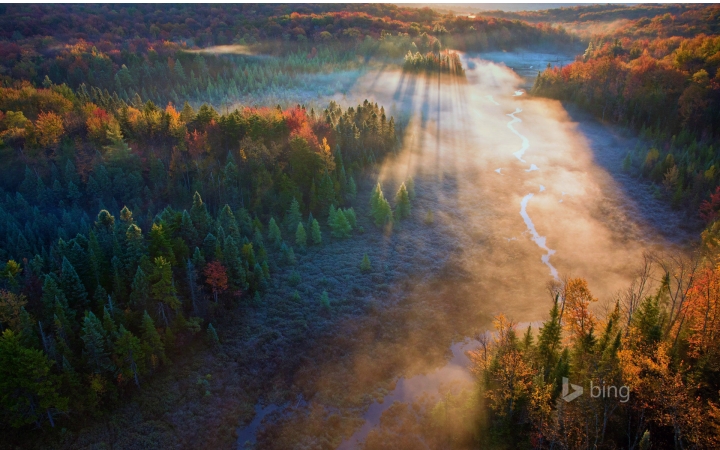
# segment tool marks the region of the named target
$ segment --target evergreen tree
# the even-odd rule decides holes
[[[126,246],[125,255],[125,269],[127,274],[129,275],[133,274],[136,269],[139,265],[142,258],[146,253],[144,238],[141,229],[135,224],[129,225],[125,234],[125,240]]]
[[[346,218],[352,229],[355,229],[357,226],[357,218],[354,210],[351,206],[351,208],[345,209],[344,212]]]
[[[312,243],[315,245],[319,245],[322,241],[322,237],[321,232],[318,221],[315,219],[313,219],[311,225],[311,235]]]
[[[268,237],[271,242],[276,248],[280,248],[282,240],[281,232],[274,218],[275,217],[271,217],[268,227]]]
[[[211,233],[208,233],[205,238],[203,242],[203,252],[206,257],[210,258],[214,257],[217,258],[216,252],[217,240],[215,236]]]
[[[150,234],[149,253],[150,258],[154,260],[159,257],[162,257],[171,264],[175,264],[175,257],[173,249],[164,227],[162,223],[157,223],[152,225]]]
[[[409,199],[412,200],[415,198],[415,188],[414,181],[412,177],[409,177],[405,183],[404,183],[409,196]]]
[[[198,241],[198,233],[187,210],[183,210],[181,222],[180,227],[180,237],[188,243],[197,245]]]
[[[396,214],[398,219],[402,219],[406,218],[410,216],[411,207],[410,202],[410,198],[406,187],[404,183],[402,183],[396,195],[395,199],[397,207],[396,208]]]
[[[207,329],[207,339],[211,346],[215,347],[219,347],[220,343],[219,338],[216,331],[214,327],[211,323],[209,323]]]
[[[295,234],[295,242],[298,247],[303,248],[306,246],[307,242],[307,237],[306,232],[301,222],[298,222]]]
[[[561,346],[562,329],[561,320],[561,312],[558,303],[558,296],[556,296],[553,307],[550,312],[550,318],[546,321],[540,329],[536,351],[539,360],[538,365],[543,368],[544,372],[545,380],[549,380],[550,373],[555,367],[559,360],[559,353]]]
[[[392,211],[388,201],[384,197],[380,183],[378,183],[371,196],[371,212],[374,222],[377,226],[382,226],[389,223],[392,223],[393,217]]]
[[[206,206],[202,200],[200,194],[196,191],[193,197],[193,201],[190,214],[193,224],[200,236],[207,235],[210,230],[212,219],[209,214]]]
[[[83,311],[87,308],[88,304],[87,292],[78,275],[74,268],[67,258],[63,256],[62,266],[62,270],[60,278],[60,287],[68,300],[69,306],[78,311]]]
[[[135,336],[121,325],[119,332],[119,336],[114,345],[118,363],[118,370],[123,379],[133,379],[136,385],[140,387],[139,378],[140,373],[144,371],[144,362],[145,358],[140,339]]]
[[[141,326],[141,340],[144,354],[148,359],[152,368],[157,367],[161,363],[166,363],[167,358],[166,358],[164,345],[152,319],[148,313],[144,310]]]
[[[138,266],[135,273],[131,287],[130,301],[132,306],[138,309],[143,309],[148,307],[150,298],[150,284],[146,275],[140,266]]]
[[[287,212],[285,218],[285,222],[287,231],[291,233],[296,231],[297,228],[302,219],[302,216],[300,211],[300,207],[299,203],[296,198],[293,198],[290,208]]]
[[[166,326],[168,325],[167,311],[166,307],[174,311],[179,312],[180,303],[176,296],[176,291],[172,277],[172,273],[170,263],[162,257],[157,257],[154,261],[154,272],[152,277],[153,281],[151,287],[151,294],[155,301],[158,302],[158,307],[160,315],[165,322]]]
[[[95,373],[101,373],[114,371],[114,367],[106,350],[106,345],[107,337],[100,321],[91,311],[88,311],[83,321],[83,325],[81,337],[84,343],[84,349],[83,353],[91,370]]]
[[[371,271],[372,269],[371,263],[367,253],[365,253],[362,260],[360,264],[360,269],[362,273],[366,273]]]
[[[0,338],[0,394],[0,408],[3,412],[4,417],[12,428],[18,428],[31,424],[39,426],[46,417],[54,427],[53,415],[57,413],[68,409],[68,400],[60,395],[60,380],[51,371],[52,363],[41,351],[24,347],[19,338],[12,330],[5,330]]]
[[[340,209],[335,213],[334,218],[335,219],[331,225],[331,233],[333,237],[340,238],[345,238],[350,237],[352,229],[346,217],[344,212]]]

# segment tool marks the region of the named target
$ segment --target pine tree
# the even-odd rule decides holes
[[[180,302],[177,298],[174,283],[172,279],[172,273],[170,263],[162,257],[157,257],[154,261],[154,265],[153,282],[151,286],[151,294],[158,304],[161,316],[168,326],[167,312],[165,307],[169,307],[173,311],[179,312]]]
[[[193,201],[190,214],[193,224],[200,236],[207,235],[210,230],[212,219],[209,214],[206,206],[202,200],[200,194],[196,191],[193,197]]]
[[[343,211],[341,209],[334,213],[334,219],[331,224],[331,236],[338,238],[346,238],[351,236],[352,227],[350,225]]]
[[[367,253],[365,253],[362,260],[360,264],[360,269],[362,273],[366,273],[371,271],[372,269],[371,263]]]
[[[536,350],[539,361],[537,362],[544,370],[545,381],[549,381],[550,372],[554,369],[558,362],[562,335],[561,314],[558,302],[558,296],[556,296],[553,307],[550,312],[550,316],[549,320],[545,321],[542,327],[540,328]]]
[[[300,207],[299,203],[296,198],[293,198],[290,208],[287,212],[285,218],[285,222],[287,231],[291,233],[296,231],[298,224],[302,221],[302,216],[300,211]]]
[[[353,208],[351,207],[352,208],[345,209],[344,212],[346,218],[352,229],[355,229],[357,226],[357,219],[356,214]]]
[[[214,327],[211,323],[209,323],[207,329],[207,338],[210,345],[216,348],[219,347],[220,343],[219,338],[216,331]]]
[[[150,258],[154,259],[160,257],[162,257],[171,264],[175,264],[175,257],[172,246],[162,223],[157,223],[152,225],[150,235],[149,252]]]
[[[60,395],[60,380],[51,371],[52,362],[41,351],[24,347],[19,338],[12,330],[5,330],[0,338],[0,408],[3,412],[4,419],[12,428],[19,428],[31,424],[39,425],[46,417],[54,428],[53,414],[68,410],[68,400]]]
[[[129,225],[125,234],[125,243],[126,247],[124,260],[126,273],[129,275],[133,274],[135,270],[139,265],[142,258],[146,253],[145,244],[141,229],[135,224]]]
[[[315,219],[313,219],[311,225],[311,235],[312,243],[315,245],[319,245],[322,241],[322,237],[321,232],[318,221]]]
[[[280,248],[282,243],[282,239],[281,232],[274,218],[275,217],[271,217],[268,227],[268,237],[271,242],[276,248]]]
[[[398,219],[403,219],[409,217],[410,215],[411,208],[409,195],[406,187],[404,183],[402,183],[396,195],[395,200],[397,205],[396,212]]]
[[[388,201],[384,197],[380,183],[378,183],[371,197],[371,212],[374,222],[377,226],[382,226],[389,223],[392,223],[393,217],[391,208]]]
[[[68,300],[70,306],[77,311],[83,311],[87,308],[88,304],[87,292],[78,275],[74,268],[67,258],[63,256],[62,266],[62,270],[60,278],[60,287]]]
[[[141,340],[145,356],[149,359],[151,367],[156,368],[160,362],[166,363],[167,358],[166,358],[164,345],[152,319],[148,313],[144,310],[141,326]]]
[[[82,333],[81,337],[84,343],[84,349],[83,353],[91,370],[95,373],[101,373],[114,371],[114,367],[106,350],[106,345],[107,337],[101,323],[91,311],[88,311],[83,321]]]
[[[118,369],[123,379],[128,379],[132,378],[137,386],[140,387],[139,378],[140,374],[144,372],[144,362],[145,358],[140,339],[135,336],[121,325],[119,332],[119,336],[115,342],[114,346],[117,357],[118,365]]]
[[[302,248],[306,247],[307,241],[307,235],[302,223],[298,222],[295,234],[295,241],[296,245],[300,248]]]
[[[146,275],[140,266],[138,266],[135,273],[131,287],[130,301],[133,306],[138,309],[143,309],[148,307],[150,298],[150,284]]]
[[[415,190],[414,179],[410,176],[405,183],[404,183],[406,187],[410,200],[413,200],[415,197]]]

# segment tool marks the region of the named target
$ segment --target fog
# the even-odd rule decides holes
[[[635,181],[627,179],[619,170],[627,149],[636,146],[635,138],[566,110],[559,102],[529,97],[523,89],[528,82],[503,64],[464,54],[467,79],[443,75],[410,75],[397,70],[373,70],[359,78],[349,92],[334,99],[347,107],[367,99],[385,106],[390,114],[407,118],[400,152],[383,163],[377,175],[388,198],[392,198],[400,183],[413,176],[417,192],[412,219],[420,223],[429,209],[436,217],[433,226],[409,226],[389,233],[384,244],[389,250],[403,243],[404,236],[412,236],[412,245],[433,250],[444,266],[440,272],[418,263],[412,268],[412,282],[373,294],[371,312],[363,319],[355,318],[339,325],[339,335],[331,338],[338,350],[336,355],[319,355],[300,370],[292,385],[303,397],[302,407],[288,409],[266,424],[258,436],[260,447],[280,448],[290,442],[299,447],[310,445],[320,432],[333,447],[382,413],[383,397],[409,402],[416,395],[436,392],[441,384],[468,377],[456,363],[463,359],[449,346],[488,328],[493,315],[502,313],[517,321],[536,322],[545,318],[551,305],[547,284],[565,277],[585,277],[598,301],[598,311],[632,281],[646,251],[683,247],[688,237],[677,225],[682,220]],[[342,448],[355,448],[356,440],[346,442]],[[329,421],[336,424],[328,428],[316,428]],[[422,373],[426,378],[405,382]],[[547,64],[539,55],[536,62]]]

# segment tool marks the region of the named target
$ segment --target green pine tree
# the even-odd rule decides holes
[[[136,386],[140,386],[139,378],[140,374],[145,372],[144,364],[145,362],[145,357],[140,339],[135,336],[121,325],[119,332],[119,336],[115,342],[114,347],[115,353],[117,357],[116,360],[118,363],[118,370],[122,376],[123,380],[133,380]]]
[[[52,363],[42,351],[24,347],[21,343],[20,339],[13,331],[8,329],[0,337],[0,394],[0,408],[3,412],[4,421],[12,427],[17,428],[32,424],[40,426],[43,420],[47,419],[54,428],[53,416],[68,409],[68,399],[60,395],[60,380],[51,370]]]
[[[84,311],[88,306],[88,299],[87,292],[78,275],[74,268],[67,258],[63,256],[62,265],[62,271],[60,277],[60,287],[64,293],[68,301],[69,306],[78,311]]]
[[[301,222],[302,216],[300,211],[300,207],[299,202],[294,197],[291,203],[290,208],[287,212],[285,218],[285,222],[287,231],[291,233],[297,230],[297,225]]]
[[[343,210],[339,209],[334,215],[334,219],[331,225],[331,236],[338,238],[347,238],[351,236],[352,228],[345,215]]]
[[[296,229],[295,236],[295,244],[300,248],[306,247],[307,243],[307,235],[302,223],[298,222]]]
[[[144,309],[148,307],[150,299],[150,284],[147,276],[140,266],[138,266],[135,273],[131,287],[130,301],[133,306],[138,309]],[[107,295],[103,295],[103,304]]]
[[[360,264],[360,269],[362,273],[366,273],[372,271],[372,268],[370,260],[367,254],[368,253],[365,253],[362,260]]]
[[[84,349],[83,353],[92,372],[100,374],[113,371],[114,367],[106,349],[107,336],[103,327],[99,319],[89,310],[84,317],[81,337],[84,343]]]
[[[141,341],[143,346],[143,350],[150,363],[150,367],[155,368],[161,363],[166,363],[167,359],[163,342],[158,332],[152,319],[148,313],[144,310],[141,326]]]
[[[268,225],[268,237],[271,242],[276,248],[280,248],[282,241],[282,237],[281,232],[274,218],[272,216]]]
[[[211,323],[209,323],[207,329],[207,338],[210,345],[216,348],[220,346],[220,341],[216,331],[214,327]]]
[[[396,208],[396,215],[398,219],[402,219],[406,218],[410,216],[411,207],[410,203],[410,199],[407,188],[403,182],[400,187],[396,195],[395,199],[397,207]]]
[[[317,220],[313,218],[311,225],[311,239],[313,244],[315,245],[319,245],[322,241],[322,236],[319,224]]]

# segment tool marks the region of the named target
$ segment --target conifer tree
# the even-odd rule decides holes
[[[138,309],[143,309],[148,307],[150,298],[150,284],[146,275],[140,266],[138,266],[135,273],[131,287],[130,301],[133,306]]]
[[[355,229],[357,226],[357,219],[356,214],[353,208],[351,207],[352,208],[345,209],[344,212],[346,218],[352,229]]]
[[[95,373],[100,374],[106,372],[110,372],[114,370],[114,366],[109,358],[109,354],[106,349],[107,337],[100,321],[91,311],[88,311],[83,321],[83,325],[81,337],[84,343],[84,349],[83,353],[91,370]]]
[[[216,256],[217,239],[212,233],[208,233],[205,237],[203,241],[203,252],[205,256],[209,259],[213,258],[213,257],[217,258],[218,256],[217,254]]]
[[[154,260],[155,258],[162,257],[171,264],[175,264],[175,257],[172,246],[162,223],[157,223],[152,225],[150,233],[149,254],[150,258]]]
[[[274,218],[275,217],[271,217],[268,227],[268,237],[271,242],[276,248],[280,248],[282,240],[281,232]]]
[[[183,210],[180,227],[180,237],[190,244],[198,244],[198,233],[187,210]]]
[[[176,296],[176,292],[172,277],[172,273],[170,263],[162,257],[157,257],[154,261],[154,266],[153,281],[151,287],[151,295],[158,304],[159,311],[161,316],[165,322],[166,326],[168,325],[167,313],[166,306],[175,312],[180,308],[180,303]]]
[[[415,198],[415,186],[414,181],[412,177],[409,177],[405,183],[404,183],[409,196],[409,199],[412,200]]]
[[[78,275],[74,268],[67,258],[63,256],[62,266],[62,270],[60,278],[60,287],[68,300],[69,306],[77,311],[83,311],[87,308],[88,304],[87,292]]]
[[[311,225],[311,235],[312,243],[315,245],[319,245],[322,241],[322,237],[320,227],[318,221],[315,219],[313,219]]]
[[[125,269],[127,274],[129,275],[133,274],[135,270],[138,266],[142,258],[146,253],[145,244],[141,229],[135,224],[129,225],[125,234],[125,243],[126,247],[125,254]]]
[[[7,422],[11,427],[16,428],[31,424],[39,426],[46,417],[54,428],[53,415],[68,409],[68,399],[60,395],[60,380],[51,371],[52,363],[42,351],[24,347],[19,338],[13,331],[8,329],[0,337],[0,390],[3,394],[0,398],[0,407]]]
[[[400,187],[396,195],[395,199],[397,207],[396,208],[396,215],[398,219],[402,219],[406,218],[410,216],[411,207],[410,203],[410,199],[407,188],[403,182]]]
[[[196,191],[193,197],[193,201],[190,214],[193,224],[200,236],[206,235],[209,233],[212,221],[205,204],[202,200],[200,194]]]
[[[365,253],[362,260],[360,264],[360,269],[362,273],[366,273],[371,271],[372,269],[371,263],[367,253]]]
[[[152,319],[148,313],[144,310],[141,326],[141,338],[144,354],[148,359],[152,368],[156,367],[161,363],[166,363],[166,358],[164,345]]]
[[[121,325],[118,334],[119,335],[114,345],[115,354],[117,355],[118,369],[123,379],[132,379],[138,387],[140,386],[139,377],[141,372],[144,372],[144,362],[145,358],[140,339],[135,336]]]
[[[350,237],[352,229],[342,209],[341,209],[334,213],[334,219],[331,224],[331,233],[333,237],[340,238],[345,238]]]
[[[298,224],[302,221],[302,216],[300,211],[300,207],[299,202],[294,197],[291,203],[290,208],[287,212],[285,218],[285,222],[287,231],[291,233],[296,231]]]
[[[307,235],[302,223],[298,222],[295,234],[295,243],[298,247],[303,248],[306,246],[307,242]]]
[[[214,327],[211,323],[209,323],[207,329],[207,336],[209,344],[214,347],[218,347],[220,344],[219,338],[216,331]]]
[[[382,226],[389,223],[392,223],[393,216],[391,208],[388,201],[384,197],[380,183],[378,183],[371,196],[371,212],[374,222],[377,226]]]

